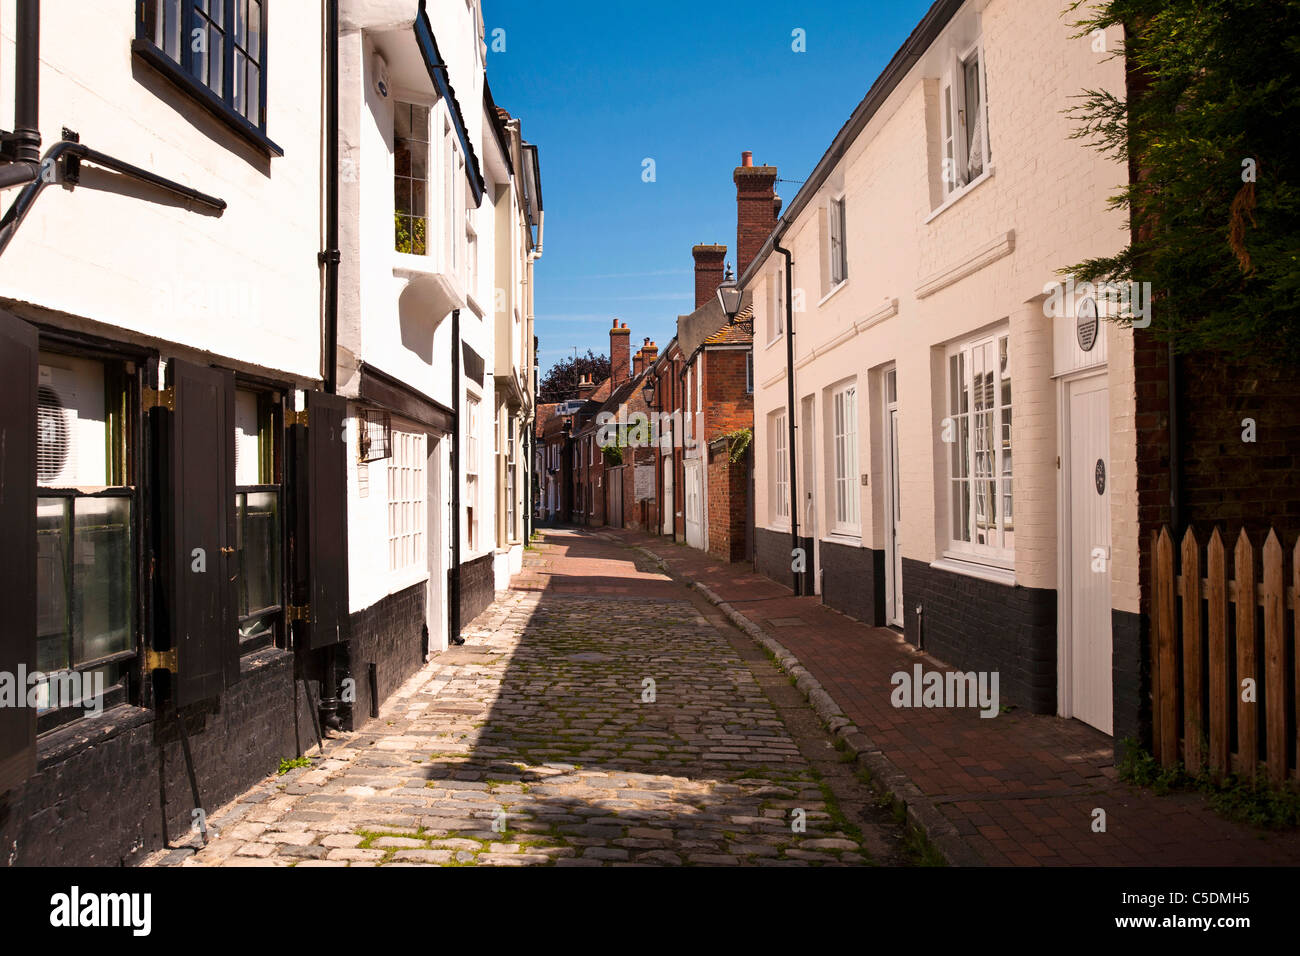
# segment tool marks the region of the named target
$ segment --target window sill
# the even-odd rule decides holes
[[[828,291],[817,303],[819,308],[826,304],[833,297],[848,285],[849,280],[845,278]]]
[[[1016,582],[1014,567],[1005,567],[979,562],[964,556],[958,557],[946,552],[945,555],[930,564],[931,568],[961,574],[1005,586],[1014,586]]]
[[[188,75],[169,57],[148,40],[137,38],[132,41],[131,48],[134,55],[146,63],[244,140],[269,158],[283,156],[283,149],[270,139],[259,129],[231,109],[218,97],[207,88]]]
[[[954,192],[928,215],[923,223],[928,224],[988,180],[994,177],[996,168],[991,162],[987,169],[979,176],[958,190]]]
[[[770,349],[775,345],[783,341],[784,341],[784,331],[782,333],[769,340],[764,347],[765,351]]]
[[[862,547],[862,540],[860,531],[840,530],[832,530],[821,539],[828,543],[837,544],[847,546]]]
[[[395,594],[428,580],[429,576],[427,569],[421,566],[389,571],[388,590],[389,595]]]

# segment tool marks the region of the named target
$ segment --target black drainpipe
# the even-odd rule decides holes
[[[12,134],[13,158],[22,163],[39,163],[41,139],[39,128],[39,58],[40,0],[18,0],[16,16],[15,98],[14,129]]]
[[[781,247],[779,234],[774,241],[773,250],[783,255],[785,260],[786,310],[787,379],[788,459],[790,504],[793,590],[796,596],[802,595],[802,576],[794,567],[794,557],[800,547],[798,528],[798,502],[796,472],[796,444],[794,367],[792,289],[792,257],[790,251]]]
[[[325,268],[325,327],[323,388],[326,393],[336,393],[337,377],[338,271],[341,257],[339,249],[339,197],[338,184],[339,168],[338,145],[339,132],[338,31],[339,24],[338,0],[327,0],[326,72],[327,76],[326,107],[326,161],[325,165],[326,213],[325,250],[318,255],[318,262]],[[323,651],[323,681],[319,706],[322,723],[334,729],[341,729],[337,676],[337,645],[328,645]]]
[[[451,540],[452,544],[449,595],[449,642],[454,645],[462,645],[461,628],[460,507],[460,470],[461,386],[460,364],[461,358],[460,309],[454,309],[451,314],[452,427],[450,452],[451,488]]]
[[[341,257],[339,247],[339,65],[339,50],[338,37],[339,21],[338,0],[327,0],[327,45],[326,163],[326,248],[319,258],[325,269],[325,310],[326,314],[324,386],[325,391],[332,394],[336,392],[337,376],[338,276]]]

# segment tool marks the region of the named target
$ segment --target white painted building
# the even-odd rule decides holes
[[[114,6],[58,0],[0,0],[0,493],[1,575],[11,595],[0,640],[0,673],[41,672],[38,707],[0,707],[0,840],[19,863],[130,861],[172,835],[190,828],[190,805],[178,797],[191,769],[209,808],[220,805],[315,740],[317,716],[359,727],[391,692],[479,611],[521,559],[533,386],[532,263],[541,250],[541,195],[536,152],[496,110],[487,88],[479,1],[353,0],[286,5],[264,0],[146,0]],[[65,676],[102,692],[64,700]],[[182,752],[174,715],[181,715],[194,746]],[[160,809],[159,780],[172,794]]]
[[[939,0],[874,84],[789,207],[742,282],[757,303],[754,340],[757,561],[775,579],[791,583],[795,546],[807,554],[801,586],[867,623],[900,627],[909,641],[964,669],[1000,670],[1003,695],[1028,709],[1076,717],[1111,732],[1111,615],[1137,612],[1136,489],[1132,419],[1132,333],[1114,325],[1045,316],[1045,294],[1062,266],[1119,250],[1127,241],[1126,219],[1106,202],[1127,180],[1127,169],[1074,138],[1064,110],[1083,89],[1124,90],[1124,60],[1113,56],[1120,33],[1078,38],[1057,6],[1032,0]],[[793,369],[787,366],[788,305],[793,313]],[[792,253],[790,292],[781,247]],[[1090,571],[1099,548],[1104,567]]]
[[[86,861],[119,863],[160,844],[159,819],[165,815],[176,834],[189,827],[190,808],[178,797],[187,762],[174,732],[154,729],[179,707],[190,725],[196,780],[213,807],[274,768],[311,726],[290,647],[292,630],[306,646],[346,626],[328,601],[310,601],[345,564],[308,565],[330,522],[307,521],[303,508],[321,491],[333,447],[327,426],[310,442],[296,414],[306,404],[322,422],[322,310],[324,67],[316,53],[287,68],[302,51],[324,51],[324,4],[304,5],[312,15],[265,17],[258,0],[213,0],[206,12],[179,0],[109,4],[54,0],[3,0],[0,4],[0,129],[38,133],[27,156],[8,148],[0,156],[0,378],[5,384],[0,441],[7,449],[0,515],[6,547],[7,622],[0,636],[0,671],[31,670],[104,682],[98,713],[43,686],[39,709],[7,708],[0,720],[0,784],[9,808],[0,836],[19,862]],[[164,814],[158,806],[159,778],[173,790]],[[90,749],[67,746],[80,735],[96,742]]]
[[[342,223],[338,382],[350,405],[349,525],[351,613],[376,618],[375,628],[424,628],[428,653],[444,648],[460,627],[483,608],[522,560],[523,429],[500,409],[514,407],[514,419],[531,414],[531,261],[536,252],[529,224],[541,220],[535,154],[497,114],[486,87],[482,14],[478,2],[430,4],[392,1],[343,3],[341,110]],[[453,463],[451,433],[459,421],[460,460]],[[516,452],[511,456],[505,437],[512,432]],[[500,483],[514,492],[508,503]],[[515,405],[502,400],[503,387]]]

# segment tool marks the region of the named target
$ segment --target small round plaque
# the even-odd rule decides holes
[[[1078,343],[1081,349],[1086,352],[1091,351],[1095,344],[1099,327],[1097,303],[1092,297],[1088,296],[1081,299],[1078,304],[1076,330]]]

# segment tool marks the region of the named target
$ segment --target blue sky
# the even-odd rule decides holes
[[[489,49],[495,29],[504,29],[505,51],[488,53],[488,75],[497,103],[522,120],[524,138],[538,145],[546,214],[543,258],[537,263],[535,307],[542,373],[577,349],[608,352],[608,329],[614,316],[629,324],[634,350],[648,335],[662,348],[675,333],[676,316],[693,310],[692,244],[724,243],[734,269],[736,214],[732,172],[743,150],[753,150],[755,164],[775,164],[782,180],[804,180],[862,96],[929,7],[931,0],[866,0],[795,4],[767,0],[674,2],[483,0]],[[777,182],[778,194],[788,203],[799,189],[799,182]],[[795,28],[805,31],[806,53],[791,50]],[[643,182],[643,160],[654,159],[655,181]]]

